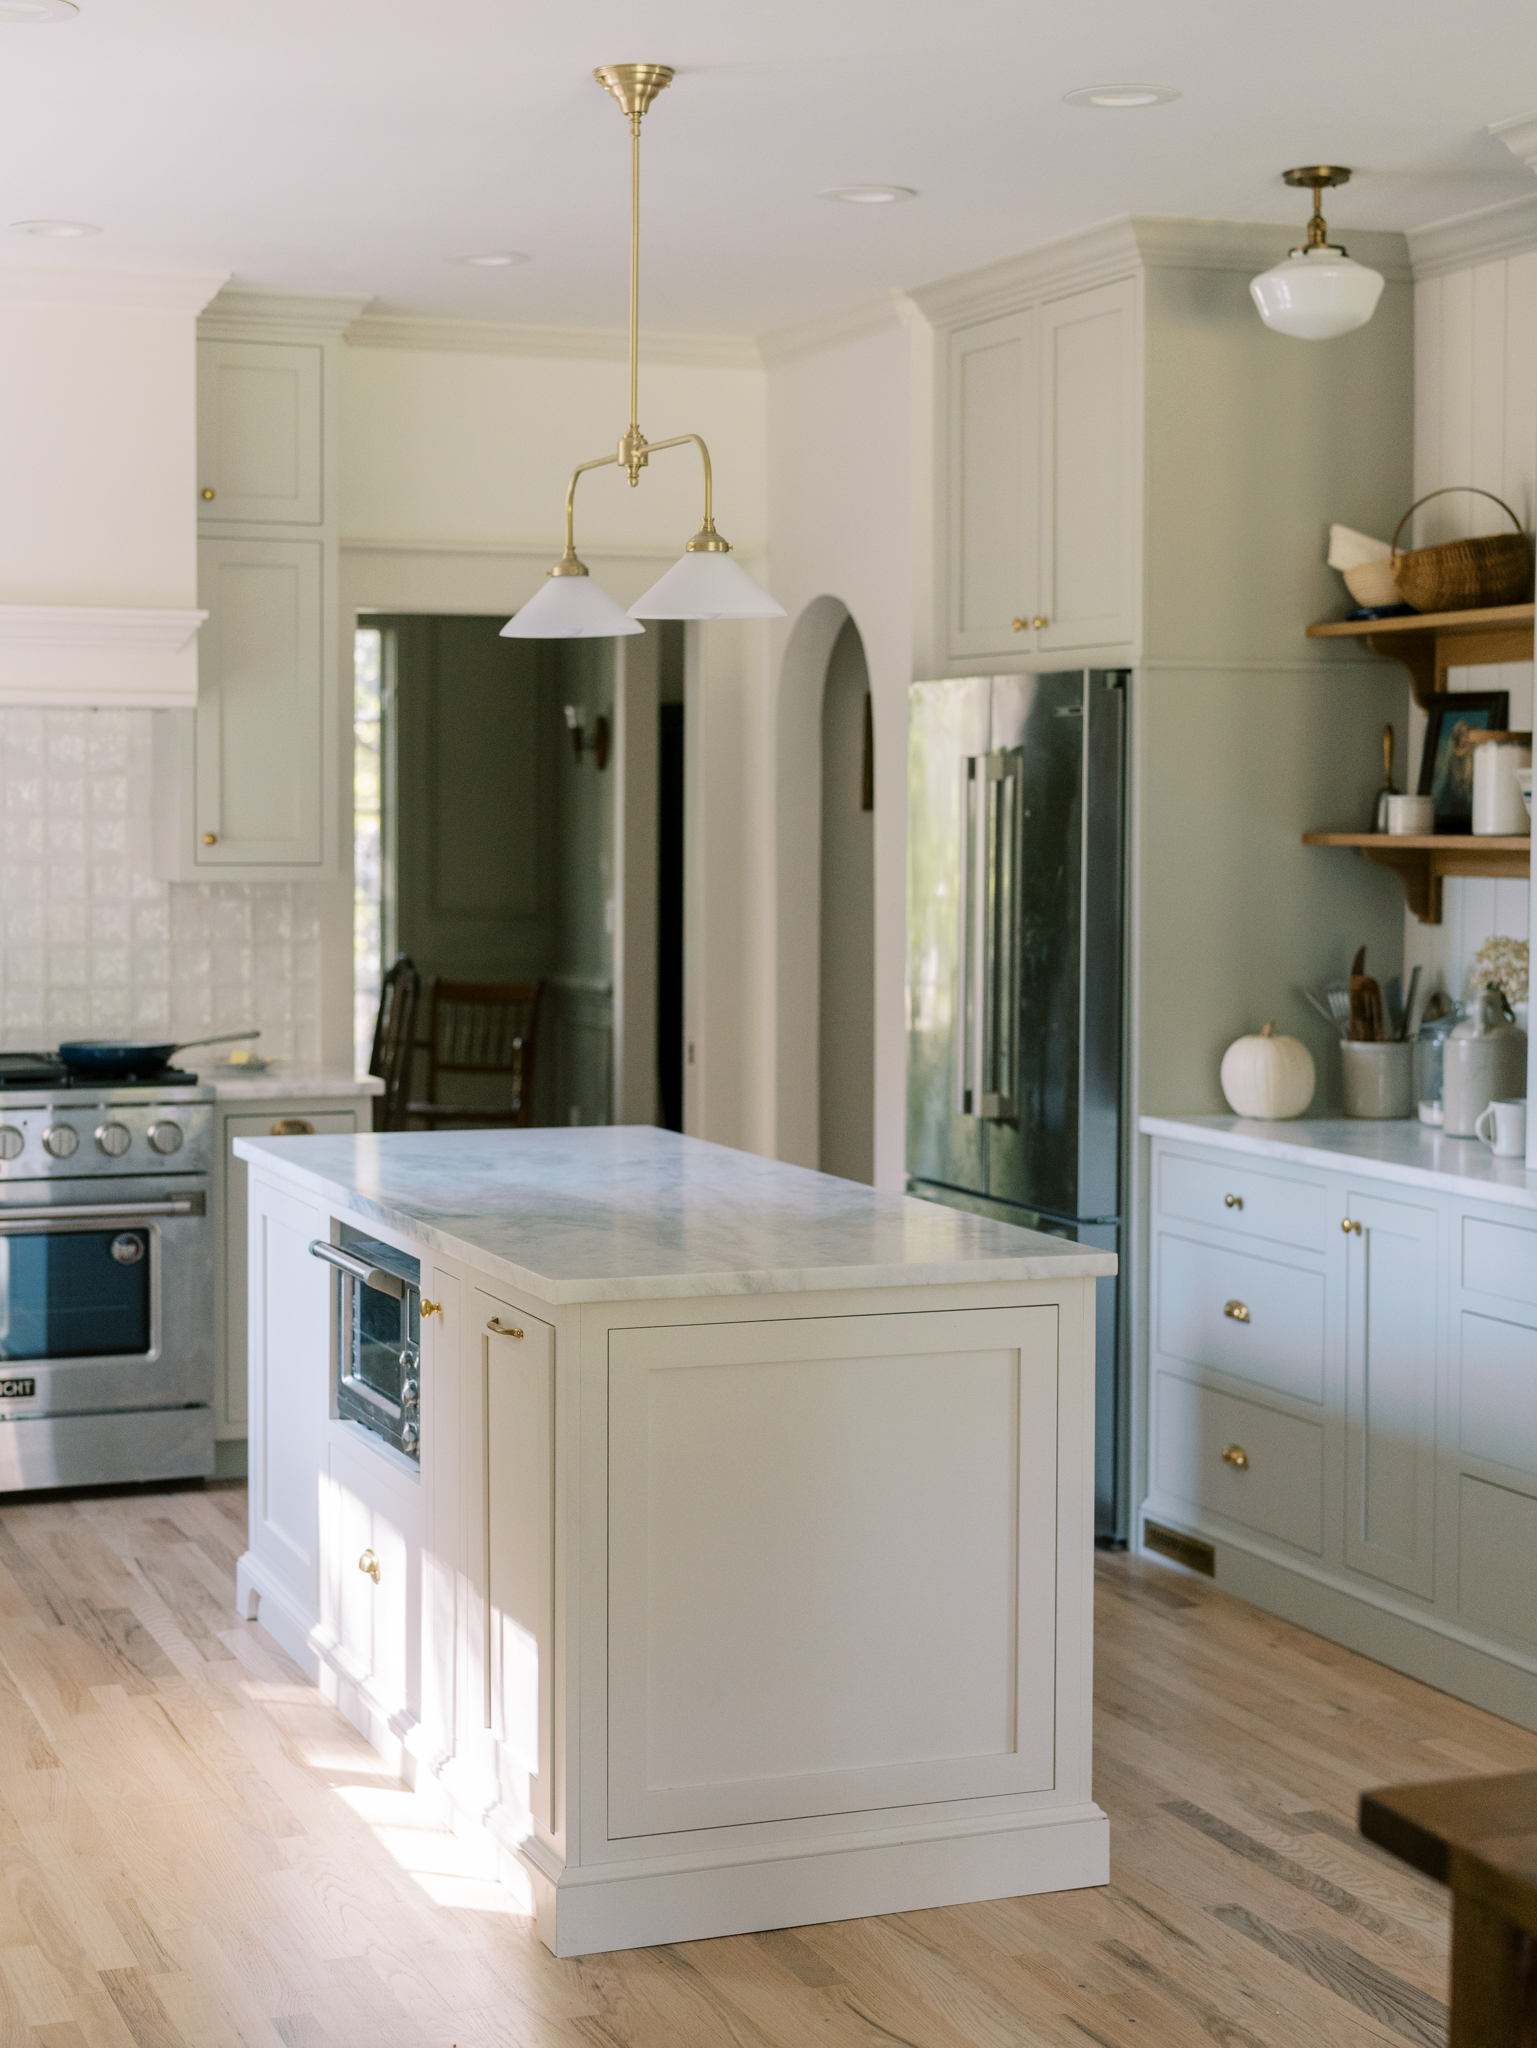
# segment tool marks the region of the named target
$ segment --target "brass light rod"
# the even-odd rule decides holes
[[[625,468],[632,487],[638,486],[640,471],[648,465],[651,454],[692,443],[699,449],[703,470],[704,499],[702,527],[686,545],[686,552],[729,552],[730,546],[714,528],[712,465],[703,437],[690,433],[654,443],[648,441],[638,423],[638,339],[640,215],[640,135],[643,116],[656,97],[673,80],[672,67],[652,64],[623,64],[600,67],[593,77],[612,95],[629,119],[631,138],[631,234],[629,316],[629,425],[613,454],[583,462],[573,470],[566,495],[565,552],[551,575],[587,575],[574,546],[574,498],[579,476],[590,470],[615,465]]]

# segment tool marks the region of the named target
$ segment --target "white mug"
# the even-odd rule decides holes
[[[1387,799],[1387,832],[1393,835],[1420,835],[1433,833],[1435,824],[1433,799],[1428,796],[1391,794]]]
[[[1524,1158],[1526,1149],[1526,1098],[1492,1101],[1475,1121],[1475,1136],[1490,1144],[1496,1157]],[[1486,1123],[1492,1124],[1492,1129],[1485,1129]]]

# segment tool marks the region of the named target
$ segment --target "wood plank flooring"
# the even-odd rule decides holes
[[[1098,1564],[1096,1795],[1112,1816],[1113,1883],[1105,1890],[1005,1901],[556,1963],[511,1899],[256,1627],[233,1617],[233,1567],[244,1536],[245,1495],[235,1487],[39,1502],[0,1509],[0,2048],[881,2048],[1207,2048],[1397,2048],[1445,2040],[1446,1895],[1358,1839],[1356,1794],[1368,1784],[1537,1767],[1537,1738],[1161,1567],[1118,1556]]]

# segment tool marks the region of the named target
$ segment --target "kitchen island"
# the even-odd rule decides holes
[[[464,1826],[482,1828],[505,1880],[530,1895],[541,1937],[560,1956],[1108,1881],[1108,1827],[1090,1788],[1094,1279],[1114,1270],[1108,1254],[648,1128],[240,1139],[250,1181],[251,1522],[238,1596],[405,1776],[438,1785]],[[336,1275],[309,1247],[337,1243],[347,1227],[421,1262],[420,1463],[338,1412]]]

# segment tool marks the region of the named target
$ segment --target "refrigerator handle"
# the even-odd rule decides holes
[[[982,1022],[979,1065],[980,1090],[973,1098],[981,1118],[1007,1121],[1017,1114],[1019,959],[1017,924],[1021,826],[1022,755],[1016,750],[999,750],[984,757],[984,879],[979,1001]]]
[[[957,908],[957,999],[959,1014],[956,1036],[955,1113],[960,1116],[975,1116],[980,1084],[982,1009],[978,984],[983,965],[984,935],[980,922],[983,909],[983,892],[978,889],[976,872],[980,841],[977,813],[980,784],[977,756],[962,758],[959,815],[959,898]]]

